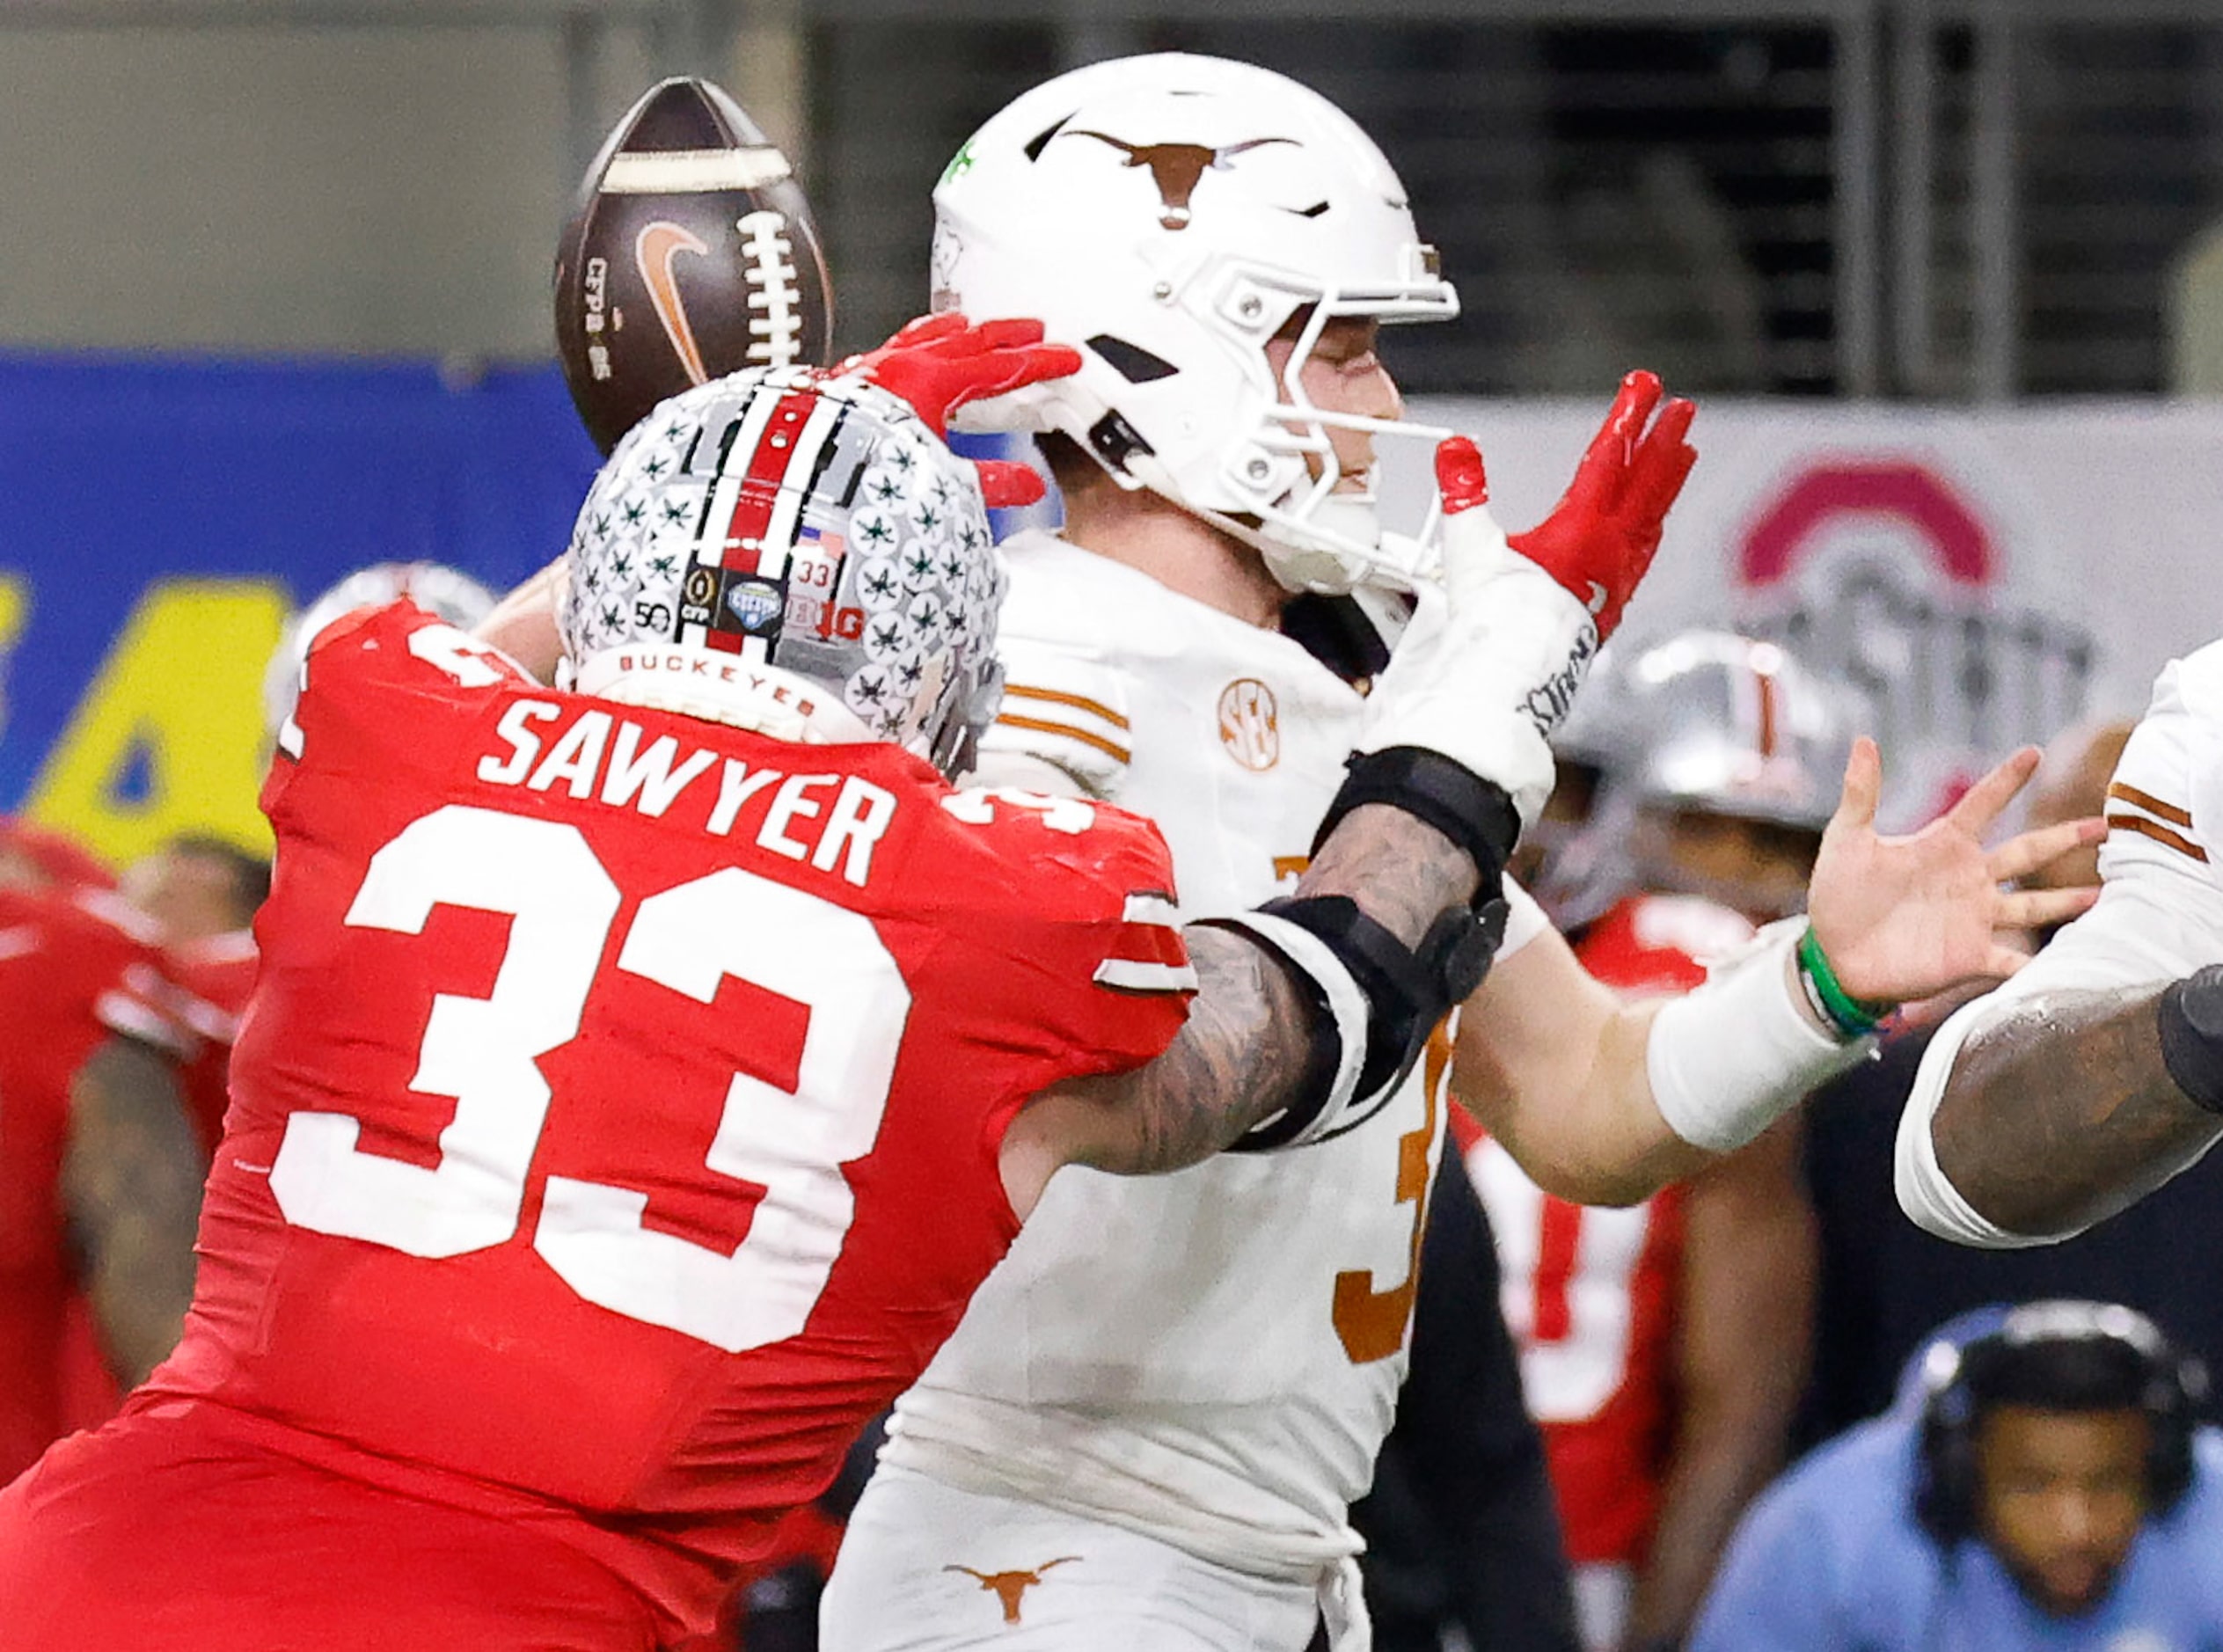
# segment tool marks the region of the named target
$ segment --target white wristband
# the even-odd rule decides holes
[[[1653,1101],[1670,1129],[1686,1141],[1713,1152],[1729,1152],[1751,1141],[1810,1090],[1874,1053],[1872,1037],[1844,1043],[1818,1028],[1794,998],[1794,954],[1807,925],[1802,917],[1770,925],[1745,948],[1714,966],[1705,983],[1664,1005],[1652,1022],[1645,1055]]]

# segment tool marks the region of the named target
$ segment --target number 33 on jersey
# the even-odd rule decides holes
[[[952,790],[897,747],[786,745],[714,724],[543,691],[472,640],[403,606],[344,619],[320,640],[264,800],[280,842],[259,990],[233,1058],[234,1107],[208,1192],[199,1300],[167,1388],[222,1399],[361,1447],[599,1509],[672,1515],[779,1508],[815,1494],[856,1429],[913,1378],[1017,1231],[996,1167],[1002,1130],[1027,1097],[1064,1079],[1147,1061],[1179,1030],[1193,977],[1171,917],[1169,860],[1152,827],[1108,808]]]

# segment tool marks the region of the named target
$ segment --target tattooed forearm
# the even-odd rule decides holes
[[[1959,1053],[1932,1127],[1940,1167],[1981,1215],[2013,1232],[2044,1235],[2088,1225],[2128,1206],[2180,1170],[2223,1131],[2223,1119],[2197,1107],[2179,1090],[2163,1064],[2157,1028],[2158,990],[2066,993],[2036,1002],[1973,1034]]]
[[[1152,1173],[1198,1162],[1299,1100],[1313,1076],[1313,1012],[1304,993],[1273,954],[1238,932],[1193,926],[1184,933],[1201,984],[1188,1022],[1168,1050],[1146,1067],[1071,1088],[1102,1109],[1104,1128],[1088,1132],[1094,1140],[1083,1162],[1124,1173]],[[1347,895],[1408,944],[1416,944],[1443,910],[1472,899],[1477,875],[1469,857],[1440,834],[1400,810],[1375,805],[1355,811],[1342,823],[1298,888],[1302,895]]]
[[[1345,895],[1355,898],[1369,915],[1409,944],[1416,944],[1443,911],[1472,900],[1479,880],[1473,860],[1446,837],[1413,816],[1393,808],[1372,804],[1352,811],[1323,845],[1298,885],[1298,894],[1308,895]]]
[[[1222,1149],[1294,1099],[1309,1067],[1308,1009],[1283,969],[1258,946],[1229,931],[1191,927],[1185,934],[1201,985],[1189,1019],[1171,1047],[1143,1069],[1074,1086],[1110,1110],[1104,1145],[1086,1160],[1099,1168],[1135,1174],[1154,1173],[1195,1164]]]
[[[194,1289],[194,1239],[206,1163],[184,1107],[173,1071],[161,1055],[131,1039],[112,1038],[85,1063],[72,1085],[70,1131],[62,1167],[62,1190],[71,1233],[83,1260],[83,1283],[117,1375],[128,1385],[141,1381],[174,1345]]]

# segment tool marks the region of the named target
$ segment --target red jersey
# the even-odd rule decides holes
[[[1172,913],[1170,857],[1152,825],[1109,808],[1017,793],[962,792],[894,745],[808,746],[539,688],[496,654],[405,604],[344,620],[322,636],[263,804],[277,833],[276,881],[256,925],[261,973],[231,1061],[232,1105],[203,1206],[198,1292],[180,1349],[126,1407],[125,1419],[221,1407],[223,1422],[336,1475],[545,1528],[628,1579],[672,1629],[706,1627],[735,1571],[834,1475],[851,1437],[919,1373],[1018,1230],[998,1171],[1002,1132],[1027,1098],[1061,1081],[1142,1064],[1173,1040],[1195,981]]]
[[[1525,1397],[1541,1429],[1570,1560],[1639,1564],[1649,1552],[1674,1429],[1674,1327],[1682,1266],[1684,1189],[1673,1185],[1634,1208],[1612,1209],[1574,1205],[1536,1188],[1507,1153],[1454,1109],[1452,1117],[1469,1173],[1488,1211],[1500,1253],[1505,1317],[1521,1352]],[[1750,939],[1754,931],[1740,916],[1710,903],[1686,897],[1641,895],[1624,899],[1589,928],[1575,948],[1579,961],[1603,983],[1637,996],[1688,990],[1706,978],[1701,959],[1720,956]]]
[[[15,1477],[68,1427],[82,1422],[64,1354],[74,1285],[60,1181],[69,1123],[69,1085],[78,1067],[106,1035],[98,1008],[130,971],[149,967],[156,957],[149,938],[121,925],[112,897],[88,897],[77,893],[0,889],[0,1483]],[[153,1020],[143,1031],[167,1043],[167,1027]]]

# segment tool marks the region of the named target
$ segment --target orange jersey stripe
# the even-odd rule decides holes
[[[2206,863],[2210,858],[2205,850],[2170,829],[2139,816],[2111,813],[2104,818],[2110,830],[2126,830],[2144,835],[2184,854],[2197,862]]]
[[[1118,729],[1125,731],[1131,727],[1128,718],[1094,700],[1069,692],[1006,683],[1003,691],[1006,698],[1018,698],[1067,705],[1100,717]]]
[[[2117,780],[2108,787],[2107,796],[2110,799],[2127,802],[2175,825],[2189,828],[2193,824],[2192,816],[2189,811],[2166,802],[2138,788]]]
[[[1000,713],[994,720],[998,725],[1058,735],[1074,740],[1104,751],[1123,764],[1131,761],[1131,753],[1111,741],[1089,731],[1062,723]]]

